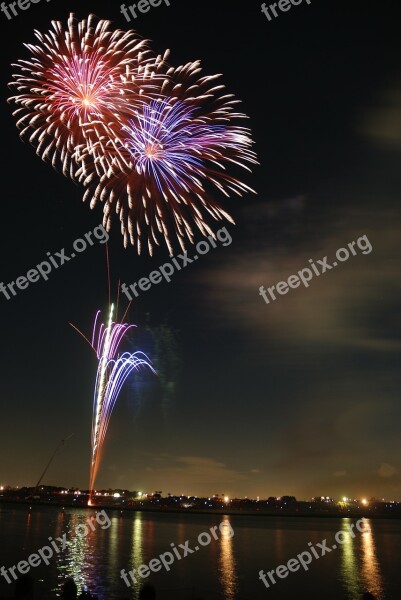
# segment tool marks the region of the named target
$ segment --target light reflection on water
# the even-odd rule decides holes
[[[61,587],[69,577],[74,580],[77,586],[79,595],[86,587],[92,592],[102,594],[104,590],[99,580],[96,576],[101,566],[97,557],[104,554],[105,538],[100,535],[102,530],[98,524],[94,521],[96,527],[93,529],[86,524],[91,513],[77,513],[73,512],[64,518],[64,513],[59,513],[56,524],[56,537],[61,537],[66,532],[68,545],[61,553],[56,556],[58,586],[53,590],[57,596],[61,596]],[[109,530],[111,535],[106,538],[113,544],[113,524]],[[112,553],[108,554],[108,559],[112,561]],[[61,542],[57,543],[61,548]]]
[[[377,558],[375,541],[373,531],[373,524],[372,520],[368,520],[369,529],[361,534],[362,556],[362,564],[361,575],[365,590],[371,593],[379,600],[384,600],[384,595],[383,582],[379,562]]]
[[[373,524],[372,520],[364,519],[364,531],[361,533],[354,527],[355,537],[349,535],[344,537],[344,542],[340,549],[342,556],[341,579],[347,591],[347,596],[356,600],[360,598],[361,593],[369,592],[375,596],[376,600],[384,600],[384,589],[380,566],[376,553],[376,546],[374,537]],[[348,531],[351,524],[350,519],[343,519],[342,531]]]
[[[118,550],[119,542],[120,530],[122,526],[122,517],[110,518],[111,524],[107,531],[107,560],[105,568],[110,575],[118,570]]]
[[[237,566],[234,554],[233,543],[233,536],[231,535],[229,527],[223,526],[220,535],[220,545],[219,568],[219,580],[223,591],[224,597],[228,600],[234,600],[238,591],[238,583]],[[229,517],[225,515],[224,520],[230,521]]]
[[[58,578],[61,585],[67,578],[73,578],[79,589],[80,592],[86,583],[85,579],[87,568],[87,556],[88,540],[85,538],[75,533],[76,526],[84,523],[86,517],[76,514],[70,516],[66,529],[68,541],[68,548],[63,551],[57,558],[57,564],[59,573]],[[57,529],[57,534],[62,531]]]
[[[143,530],[144,526],[143,521],[143,513],[137,512],[133,520],[132,535],[132,539],[130,563],[130,570],[137,569],[144,563],[143,556]],[[138,578],[136,578],[135,583],[131,583],[137,595],[141,586]]]
[[[344,542],[335,552],[342,552],[341,575],[341,579],[347,591],[347,597],[356,599],[360,597],[359,590],[360,589],[358,573],[358,562],[355,549],[355,539],[350,535],[343,536]],[[351,523],[350,519],[344,518],[341,522],[342,531],[348,531]]]
[[[81,592],[86,586],[101,600],[137,599],[141,585],[150,580],[158,591],[161,600],[185,600],[190,597],[199,597],[205,600],[258,600],[264,598],[266,592],[259,580],[258,573],[261,568],[273,568],[285,563],[305,547],[308,540],[312,538],[314,545],[325,537],[333,545],[335,532],[340,530],[347,531],[357,519],[328,520],[272,519],[255,517],[180,515],[109,512],[111,526],[104,530],[97,522],[94,532],[89,528],[86,536],[76,532],[77,526],[86,524],[92,512],[69,509],[65,511],[39,508],[27,514],[20,509],[3,516],[0,507],[0,533],[6,544],[8,556],[0,564],[15,564],[46,544],[66,534],[69,545],[63,552],[54,556],[49,567],[43,565],[32,573],[42,593],[37,596],[52,599],[61,594],[61,586],[68,577],[73,578]],[[360,600],[362,592],[371,592],[377,600],[384,600],[395,597],[393,580],[398,576],[398,558],[401,552],[401,524],[396,521],[366,521],[365,531],[361,533],[354,528],[355,536],[349,535],[343,537],[344,543],[326,557],[313,564],[308,572],[300,576],[292,575],[269,590],[271,600],[286,600],[291,597],[307,597],[311,600],[319,599],[324,589],[325,600]],[[218,540],[212,539],[209,545],[201,548],[199,552],[172,565],[170,572],[162,570],[145,580],[136,575],[136,582],[128,589],[120,578],[120,569],[133,570],[168,551],[171,543],[177,547],[188,539],[192,548],[196,545],[196,536],[222,521],[227,519],[235,533],[232,538],[228,527],[218,531]],[[9,588],[0,588],[0,597],[10,597]]]

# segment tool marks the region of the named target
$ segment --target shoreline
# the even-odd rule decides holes
[[[48,502],[37,500],[21,500],[0,498],[0,507],[12,505],[17,506],[29,506],[31,510],[34,506],[67,509],[65,508],[75,509],[116,511],[121,513],[126,512],[138,512],[158,514],[182,514],[189,515],[193,514],[212,515],[251,516],[285,518],[291,517],[306,518],[347,518],[388,519],[392,520],[397,519],[401,519],[401,514],[372,514],[367,511],[329,511],[325,512],[317,511],[305,511],[297,510],[273,511],[245,509],[241,510],[235,509],[225,509],[211,508],[207,509],[193,508],[173,508],[167,507],[163,508],[151,507],[126,506],[105,504],[99,504],[88,506],[85,504],[77,504],[52,502]]]

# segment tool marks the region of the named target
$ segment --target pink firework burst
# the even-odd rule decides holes
[[[71,13],[66,31],[60,22],[52,21],[53,29],[44,34],[35,31],[38,44],[24,44],[32,55],[30,60],[20,60],[14,65],[18,70],[9,86],[18,93],[8,100],[18,106],[14,113],[22,137],[27,137],[36,148],[38,156],[51,161],[54,167],[62,167],[63,173],[72,177],[76,169],[71,158],[77,146],[87,144],[88,156],[95,141],[102,147],[104,140],[114,141],[118,121],[140,103],[147,90],[151,88],[152,70],[155,60],[150,57],[144,40],[140,40],[133,31],[110,30],[110,21],[98,20],[91,14],[87,20],[77,21]]]

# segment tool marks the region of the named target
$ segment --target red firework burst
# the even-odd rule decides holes
[[[110,21],[98,20],[91,14],[87,20],[77,21],[71,13],[66,31],[60,22],[52,21],[53,29],[45,34],[35,31],[39,44],[24,44],[32,54],[30,60],[20,60],[14,65],[18,69],[9,85],[19,93],[8,100],[19,106],[14,113],[22,137],[29,136],[29,141],[36,147],[38,155],[44,160],[50,160],[55,168],[61,167],[64,173],[73,177],[76,169],[71,158],[77,146],[87,144],[89,156],[94,142],[101,144],[103,139],[114,140],[117,122],[138,105],[151,87],[152,67],[155,63],[146,47],[146,41],[140,40],[133,31],[110,30]]]

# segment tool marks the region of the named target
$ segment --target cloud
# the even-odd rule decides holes
[[[340,446],[341,442],[340,432],[338,431],[336,421],[330,417],[309,414],[307,418],[303,417],[281,429],[279,436],[279,443],[282,449],[282,457],[276,462],[275,467],[279,469],[297,470],[307,464],[315,461],[320,462],[329,459],[334,453],[333,448]]]
[[[187,478],[189,483],[219,485],[232,484],[246,479],[245,475],[237,471],[227,468],[225,464],[210,458],[191,456],[185,457],[176,457],[177,466],[172,468],[172,476],[177,475],[183,479]]]
[[[372,211],[350,210],[346,217],[339,214],[334,216],[329,231],[326,227],[320,230],[317,223],[314,238],[291,236],[286,231],[274,245],[266,234],[261,238],[262,231],[256,232],[253,222],[249,226],[254,242],[250,250],[233,243],[229,269],[225,261],[215,265],[203,278],[201,296],[212,307],[218,326],[240,328],[256,337],[283,343],[290,341],[299,345],[320,344],[382,352],[395,352],[401,349],[401,337],[394,333],[394,323],[389,323],[397,299],[401,299],[401,280],[393,276],[401,267],[401,247],[398,223],[400,216],[399,209]],[[260,286],[271,287],[309,266],[309,259],[317,261],[328,255],[328,262],[333,263],[336,251],[366,234],[374,250],[365,256],[357,247],[357,254],[326,273],[312,279],[308,288],[300,286],[267,305],[259,294]],[[256,211],[262,223],[268,221],[265,209],[257,207]],[[397,324],[401,331],[401,318]]]
[[[334,477],[345,477],[347,474],[348,473],[344,470],[338,470],[340,471],[335,471],[333,474]]]
[[[392,477],[398,473],[398,470],[393,466],[387,463],[381,463],[380,468],[379,466],[378,472],[379,476],[383,478],[388,478]]]
[[[249,481],[250,476],[234,469],[230,469],[223,463],[208,457],[196,456],[173,456],[165,454],[161,457],[147,455],[148,466],[143,468],[141,475],[136,471],[131,474],[133,479],[141,489],[152,490],[157,481],[157,489],[191,495],[209,495],[213,493],[229,493],[236,488],[238,484]],[[123,478],[126,482],[126,473]]]
[[[384,91],[377,100],[375,108],[366,109],[357,127],[359,133],[379,143],[396,148],[401,148],[401,84],[393,84],[392,88]]]

